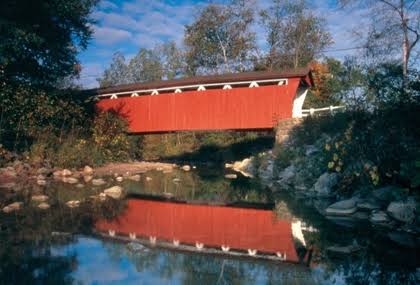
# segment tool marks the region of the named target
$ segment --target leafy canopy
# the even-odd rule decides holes
[[[92,33],[90,26],[94,22],[89,15],[99,0],[1,0],[0,5],[0,83],[20,83],[45,86],[52,85],[60,78],[77,74],[81,70],[76,57],[79,51],[86,48]]]

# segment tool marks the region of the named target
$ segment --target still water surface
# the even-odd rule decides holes
[[[199,167],[196,171],[165,173],[154,171],[143,174],[139,182],[126,180],[121,184],[130,194],[124,201],[82,202],[80,207],[71,209],[62,204],[71,199],[85,199],[104,187],[77,189],[59,183],[51,185],[47,190],[52,207],[45,212],[28,206],[14,215],[1,215],[0,284],[277,284],[418,284],[419,266],[417,250],[399,245],[389,239],[386,232],[375,229],[361,222],[349,226],[337,225],[325,219],[309,206],[307,199],[293,199],[285,193],[274,194],[260,184],[258,180],[241,177],[233,180],[225,179],[221,172]],[[353,254],[332,254],[326,250],[329,246],[357,244],[363,249]],[[129,233],[136,233],[136,243],[130,242]],[[222,251],[220,247],[231,245],[228,253]],[[256,250],[255,256],[249,256],[248,249]],[[203,243],[203,249],[197,249],[197,243]],[[178,240],[180,245],[175,247],[172,240]],[[150,237],[155,237],[156,241],[152,243]],[[110,186],[118,183],[109,181]]]

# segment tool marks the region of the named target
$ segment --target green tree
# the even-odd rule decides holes
[[[384,59],[389,59],[394,60],[397,54],[401,54],[401,59],[403,76],[406,77],[408,73],[410,63],[414,65],[416,62],[409,62],[416,60],[411,56],[420,40],[420,2],[413,0],[340,0],[340,3],[347,7],[352,6],[362,10],[367,9],[370,21],[370,25],[361,27],[359,32],[364,38],[366,50],[366,54],[370,57],[376,59],[379,64],[383,63]]]
[[[252,1],[240,0],[233,0],[227,5],[221,5],[211,4],[202,9],[192,24],[185,27],[184,41],[187,49],[186,58],[190,74],[203,73],[212,73],[242,71],[249,69],[249,59],[252,52],[255,48],[255,35],[251,30],[251,26],[254,21],[254,4]]]
[[[163,70],[163,77],[170,80],[181,76],[185,74],[186,70],[185,56],[185,52],[177,46],[175,42],[171,42],[165,43],[161,45],[156,47],[155,49],[159,55],[159,56]]]
[[[267,9],[260,12],[260,17],[261,23],[267,34],[268,54],[266,60],[261,64],[270,70],[276,69],[293,68],[305,66],[321,54],[324,49],[333,43],[330,33],[326,29],[325,19],[314,14],[310,11],[303,0],[297,1],[289,1],[273,0],[272,5]]]
[[[76,55],[79,51],[86,48],[92,33],[91,26],[94,22],[89,15],[99,0],[2,0],[0,4],[0,83],[3,87],[12,84],[26,84],[48,86],[55,84],[58,79],[71,75],[79,74],[80,68]]]
[[[119,52],[115,52],[113,56],[110,66],[104,71],[102,77],[97,79],[99,83],[100,87],[108,87],[117,85],[121,84],[130,83],[131,76],[129,76],[129,70],[127,65],[125,62],[125,58],[123,54]]]
[[[162,79],[163,75],[163,67],[160,60],[159,54],[156,50],[152,50],[141,48],[135,57],[131,59],[128,65],[129,81],[133,83],[136,82],[142,82],[158,80]]]

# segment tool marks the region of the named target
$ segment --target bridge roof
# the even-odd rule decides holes
[[[307,85],[312,86],[313,82],[311,71],[309,68],[296,68],[298,69],[293,69],[281,71],[261,71],[225,74],[219,75],[201,76],[191,77],[169,80],[151,81],[151,82],[127,84],[110,87],[88,90],[96,95],[106,94],[120,92],[128,92],[136,90],[140,90],[175,87],[194,85],[222,83],[230,83],[244,81],[279,79],[283,79],[300,77]]]

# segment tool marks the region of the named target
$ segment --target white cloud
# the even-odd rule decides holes
[[[110,1],[108,1],[104,0],[100,2],[99,7],[103,9],[116,9],[119,7],[116,4]]]
[[[105,27],[95,26],[94,29],[94,40],[99,44],[107,45],[111,45],[125,41],[129,41],[131,39],[132,35],[129,31],[109,27]]]

